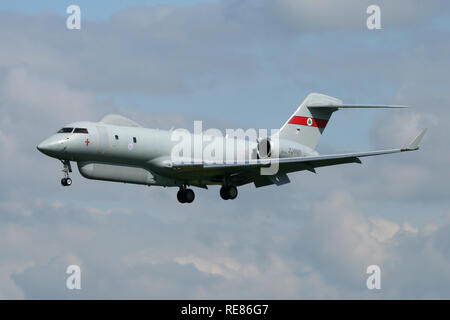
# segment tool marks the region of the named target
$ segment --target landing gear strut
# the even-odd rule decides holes
[[[237,197],[238,193],[238,191],[236,187],[231,185],[227,186],[222,186],[220,190],[220,196],[225,200],[233,200]]]
[[[191,203],[194,201],[195,197],[194,191],[185,187],[181,187],[177,194],[177,198],[180,203]]]
[[[64,178],[61,179],[61,185],[64,186],[68,186],[72,185],[72,180],[69,176],[69,172],[72,172],[70,161],[66,160],[61,160],[62,164],[63,162],[63,167],[62,171],[64,174]]]

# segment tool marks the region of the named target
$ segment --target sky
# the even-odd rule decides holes
[[[162,1],[17,1],[0,3],[0,265],[0,299],[163,299],[242,299],[450,299],[450,236],[448,124],[449,110],[450,4],[446,1],[380,1],[382,30],[367,30],[367,8],[373,1],[294,0]],[[347,110],[334,113],[317,147],[321,154],[402,147],[424,128],[429,128],[418,152],[363,159],[363,165],[351,164],[291,174],[291,184],[258,188],[250,185],[239,188],[239,197],[233,201],[221,201],[217,187],[197,191],[194,203],[185,206],[176,202],[176,189],[138,186],[86,180],[74,169],[71,188],[61,188],[61,163],[37,152],[36,145],[68,123],[80,120],[96,121],[107,113],[120,113],[149,128],[192,128],[194,120],[204,120],[204,128],[280,128],[310,91],[337,97],[347,103],[408,105],[408,110]],[[66,289],[66,267],[75,264],[82,268],[82,290]],[[81,30],[66,30],[66,7],[73,3],[81,6]],[[376,264],[381,268],[381,290],[366,289],[366,267]]]

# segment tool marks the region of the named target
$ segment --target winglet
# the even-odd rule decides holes
[[[407,148],[401,150],[404,151],[411,151],[418,150],[419,148],[420,143],[425,134],[427,130],[426,127],[414,140],[410,142],[410,143],[407,147]]]

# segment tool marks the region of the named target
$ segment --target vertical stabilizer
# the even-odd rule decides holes
[[[300,105],[296,111],[282,127],[280,130],[279,135],[280,139],[284,139],[294,141],[310,148],[314,150],[333,112],[337,110],[336,106],[342,105],[342,101],[336,98],[316,93],[310,93]],[[314,108],[315,105],[322,107],[320,108]],[[327,104],[331,108],[326,108]]]

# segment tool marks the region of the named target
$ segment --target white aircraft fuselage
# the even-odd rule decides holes
[[[222,184],[222,180],[212,179],[216,174],[213,170],[209,170],[207,174],[198,175],[180,170],[176,170],[172,167],[173,159],[171,154],[174,146],[180,142],[172,140],[172,130],[151,129],[139,127],[127,127],[107,124],[100,122],[75,122],[67,125],[63,128],[73,128],[71,132],[56,133],[45,140],[37,146],[38,150],[47,155],[61,160],[77,162],[80,173],[86,178],[91,179],[148,185],[167,186],[176,186],[193,185],[201,187],[214,184]],[[256,142],[251,140],[243,153],[236,153],[233,160],[238,162],[257,158],[255,151]],[[235,139],[223,137],[223,145],[236,143]],[[191,140],[197,139],[210,140],[207,136],[197,137],[191,134]],[[82,133],[75,133],[76,128],[86,130]],[[193,158],[192,161],[201,161],[202,159]]]

